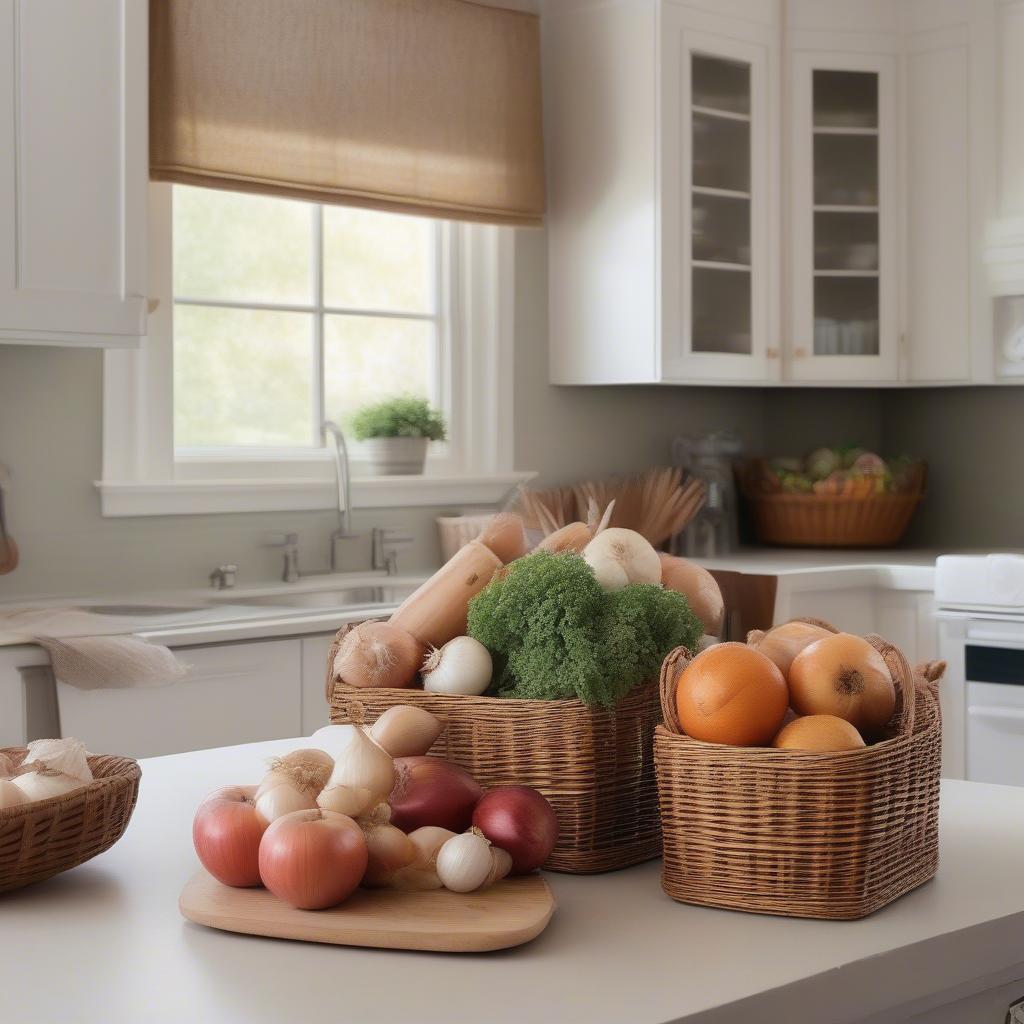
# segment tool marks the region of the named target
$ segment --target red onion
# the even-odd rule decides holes
[[[532,788],[521,786],[507,786],[490,790],[479,800],[473,813],[472,822],[494,846],[506,851],[512,858],[511,874],[523,874],[540,867],[551,854],[558,836],[558,823],[552,807],[542,794]]]
[[[391,823],[407,833],[425,826],[438,826],[460,834],[470,826],[473,810],[483,791],[473,778],[461,768],[441,758],[426,756],[395,758],[396,784],[389,800],[392,810]]]

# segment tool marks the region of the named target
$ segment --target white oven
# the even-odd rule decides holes
[[[942,556],[936,562],[936,593],[940,656],[948,662],[947,674],[940,689],[943,713],[943,775],[975,781],[1024,786],[1024,556],[1013,554],[981,556]]]

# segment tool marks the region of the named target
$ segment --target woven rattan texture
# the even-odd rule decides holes
[[[935,685],[938,673],[922,668],[917,681],[899,650],[874,635],[867,639],[884,655],[900,691],[891,738],[853,752],[825,753],[734,747],[700,742],[681,734],[675,711],[675,683],[688,658],[682,648],[669,656],[662,670],[661,689],[665,723],[656,729],[655,756],[664,842],[663,887],[668,895],[682,902],[799,917],[835,919],[859,918],[874,912],[934,876],[938,861],[938,823],[941,723]]]
[[[137,799],[141,769],[135,760],[109,755],[91,755],[88,759],[95,780],[78,791],[40,801],[0,810],[0,893],[45,879],[76,866],[107,850],[121,837],[129,822]],[[0,752],[10,755],[17,766],[27,754],[25,748],[7,748]]]
[[[326,665],[331,722],[363,721],[368,725],[394,704],[421,706],[445,722],[446,727],[430,752],[462,766],[484,787],[513,784],[535,787],[551,802],[559,822],[559,839],[545,868],[571,873],[596,873],[621,868],[657,857],[662,849],[653,760],[653,732],[661,717],[656,683],[640,686],[612,711],[594,710],[578,701],[521,700],[426,693],[419,689],[355,688],[333,678],[333,663],[340,639],[350,627],[344,627],[332,645]]]

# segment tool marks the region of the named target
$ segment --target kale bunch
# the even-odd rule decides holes
[[[500,696],[524,699],[578,699],[587,704],[612,707],[639,683],[656,675],[664,656],[677,645],[695,646],[704,630],[683,595],[652,584],[635,584],[609,594],[599,586],[589,565],[578,554],[537,552],[510,563],[469,605],[469,634],[486,646],[495,660],[495,676],[491,686]]]

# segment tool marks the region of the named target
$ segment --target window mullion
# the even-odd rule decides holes
[[[324,262],[323,245],[323,208],[318,202],[313,207],[313,217],[312,262],[314,278],[314,302],[315,308],[313,330],[314,334],[313,381],[313,445],[320,445],[323,437],[323,423],[326,418],[325,409],[324,326],[324,292],[323,269]]]

